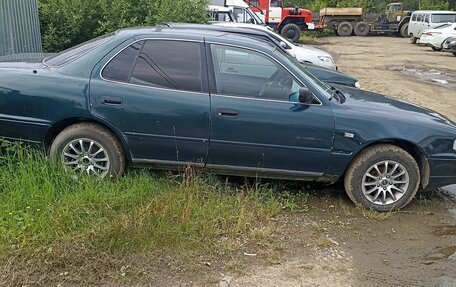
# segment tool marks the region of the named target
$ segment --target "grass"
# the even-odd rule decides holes
[[[225,252],[227,241],[251,237],[254,241],[258,240],[258,226],[285,209],[298,209],[289,194],[283,198],[277,196],[271,187],[255,185],[233,189],[214,177],[197,175],[192,171],[179,175],[154,174],[144,170],[133,171],[118,180],[103,180],[92,177],[72,174],[49,162],[42,152],[28,149],[19,144],[1,141],[0,161],[0,255],[6,261],[16,256],[23,257],[28,254],[33,258],[39,258],[38,254],[47,253],[47,260],[54,259],[58,267],[60,259],[71,260],[71,254],[89,254],[98,258],[112,254],[132,254],[136,252],[152,252],[158,250],[165,253]],[[66,253],[66,257],[61,254],[62,250]],[[121,274],[129,273],[124,270]]]

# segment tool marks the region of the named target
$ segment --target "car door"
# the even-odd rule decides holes
[[[268,22],[271,23],[280,23],[282,19],[282,8],[280,0],[268,0],[270,1],[269,3],[268,18],[269,16]]]
[[[135,42],[122,50],[104,65],[94,69],[90,86],[90,94],[91,110],[94,116],[101,118],[119,130],[124,136],[129,147],[134,164],[149,163],[161,165],[172,165],[193,162],[203,163],[207,155],[209,130],[210,125],[209,118],[210,105],[207,85],[205,56],[202,42],[194,41],[156,40],[150,39]]]
[[[305,105],[298,103],[298,92],[302,85],[297,78],[279,63],[261,52],[239,48],[213,44],[210,48],[211,57],[208,61],[213,69],[211,84],[211,112],[212,126],[210,138],[210,148],[207,167],[222,170],[228,173],[241,170],[242,174],[251,173],[269,173],[273,175],[289,173],[304,175],[318,175],[324,173],[329,163],[333,141],[334,123],[331,107],[316,100],[313,104]]]

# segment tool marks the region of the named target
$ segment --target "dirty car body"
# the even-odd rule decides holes
[[[344,86],[331,87],[317,80],[293,58],[268,42],[239,35],[215,31],[165,28],[124,29],[40,62],[0,62],[0,137],[43,145],[50,153],[51,159],[61,160],[64,165],[72,169],[104,176],[122,174],[127,163],[134,167],[147,166],[162,169],[181,169],[187,165],[194,165],[219,174],[315,181],[331,183],[345,179],[349,195],[364,194],[359,190],[377,182],[354,181],[358,175],[372,176],[376,172],[359,170],[365,158],[377,147],[386,152],[372,167],[388,162],[407,173],[404,182],[419,174],[413,183],[422,189],[439,187],[456,182],[456,126],[436,112],[380,95]],[[408,201],[396,203],[401,194],[393,190],[392,200],[387,198],[391,188],[386,177],[396,171],[379,172],[377,196],[369,196],[373,191],[364,191],[365,200],[350,196],[355,202],[380,211],[386,211],[403,207]],[[415,191],[408,192],[409,182],[396,185],[402,192],[412,197]],[[408,161],[416,162],[419,172],[408,172]],[[402,162],[400,155],[389,151],[397,151],[408,157]]]

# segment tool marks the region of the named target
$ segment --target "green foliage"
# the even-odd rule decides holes
[[[151,26],[164,21],[203,23],[207,22],[207,14],[204,10],[209,0],[38,0],[42,35],[43,35],[43,46],[45,51],[50,52],[57,52],[93,38],[97,36],[123,28],[134,26]]]
[[[264,187],[233,189],[211,176],[204,177],[195,175],[192,171],[180,176],[169,177],[148,173],[144,171],[135,171],[115,181],[86,176],[77,176],[49,162],[41,152],[29,150],[20,145],[0,141],[0,253],[23,252],[43,248],[82,244],[89,246],[93,252],[107,252],[169,250],[193,251],[216,249],[220,238],[234,239],[248,235],[250,229],[286,208],[298,209],[297,203],[289,196],[283,200],[275,196],[272,189]]]

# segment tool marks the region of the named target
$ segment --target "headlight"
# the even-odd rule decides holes
[[[331,57],[323,56],[318,56],[318,60],[319,59],[324,62],[328,63],[332,63],[333,64],[334,62],[332,58]]]
[[[358,80],[355,84],[355,87],[359,89],[361,88],[360,82]]]

